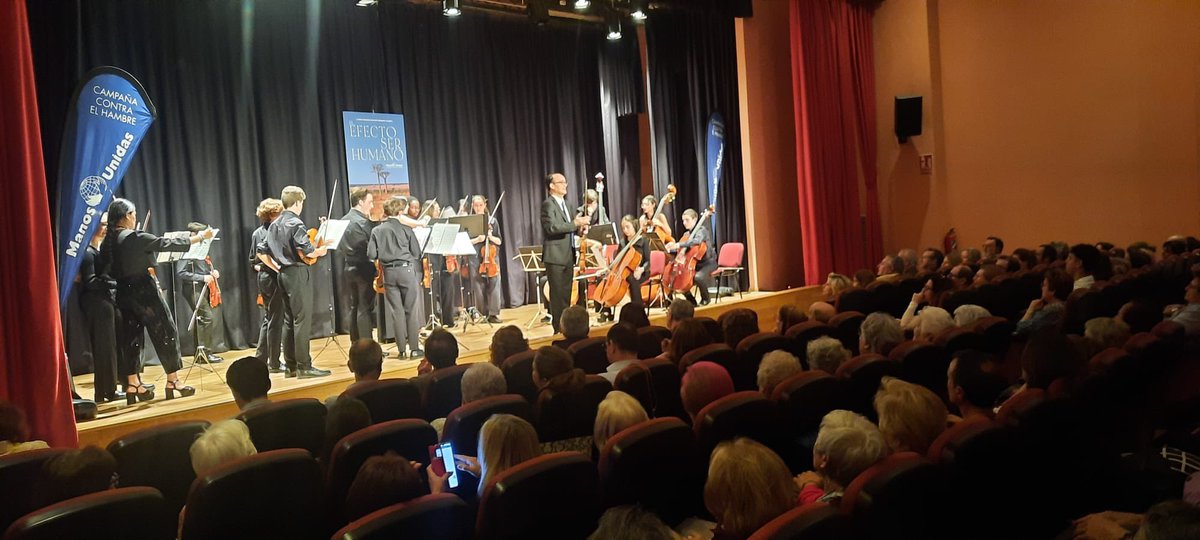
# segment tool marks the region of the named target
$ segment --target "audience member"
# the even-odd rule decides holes
[[[979,417],[991,419],[997,401],[1008,385],[1004,378],[999,372],[999,367],[993,355],[971,350],[965,350],[956,352],[947,369],[947,393],[950,402],[958,411],[960,419],[965,420]]]
[[[1077,290],[1090,287],[1095,283],[1096,279],[1106,279],[1110,276],[1098,276],[1097,272],[1101,272],[1101,267],[1108,267],[1110,263],[1094,246],[1087,244],[1077,244],[1072,246],[1066,261],[1066,271],[1074,279],[1073,289]]]
[[[695,306],[689,301],[685,299],[678,299],[671,302],[667,310],[667,328],[673,331],[679,322],[690,319],[694,317]]]
[[[459,470],[467,472],[480,479],[477,494],[482,495],[488,484],[495,476],[508,469],[541,455],[541,451],[535,428],[528,421],[510,414],[494,414],[485,422],[480,430],[477,451],[477,458],[456,454],[455,459]],[[448,474],[438,477],[429,467],[429,483],[435,492],[443,490]],[[554,347],[543,347],[543,349],[551,349]]]
[[[831,303],[835,303],[840,294],[852,286],[850,279],[846,276],[836,273],[831,273],[827,275],[827,280],[823,286],[822,291],[823,296],[826,301]]]
[[[694,318],[678,324],[671,338],[664,340],[662,347],[664,352],[657,358],[665,359],[679,365],[684,355],[694,350],[712,343],[712,338],[702,323]]]
[[[1081,358],[1078,350],[1065,335],[1050,331],[1044,331],[1031,336],[1021,357],[1022,377],[1024,381],[1024,388],[1048,389],[1051,383],[1057,379],[1072,380],[1083,372],[1085,360]]]
[[[929,306],[925,308],[916,316],[913,328],[915,341],[933,342],[939,334],[948,329],[954,327],[954,321],[950,314],[946,310],[939,307]]]
[[[316,457],[322,464],[327,465],[337,444],[347,435],[368,427],[372,425],[372,420],[369,409],[361,400],[346,397],[336,400],[330,408],[325,418],[325,436],[321,455]]]
[[[1003,253],[1004,243],[1002,239],[994,236],[988,236],[983,245],[983,257],[989,259],[995,259]]]
[[[427,490],[418,471],[419,463],[413,463],[389,450],[386,454],[369,457],[362,465],[347,491],[344,506],[344,519],[352,521],[385,507],[411,500],[426,494]]]
[[[1153,262],[1153,252],[1138,250],[1133,250],[1128,252],[1127,256],[1131,269],[1138,269],[1150,266]]]
[[[982,319],[993,316],[990,312],[981,306],[970,304],[964,304],[955,309],[953,317],[956,326],[969,328]]]
[[[807,321],[808,317],[800,307],[792,304],[785,304],[778,309],[776,332],[782,335],[787,333],[785,332],[793,326]]]
[[[435,371],[455,366],[459,355],[459,346],[456,338],[451,332],[440,328],[432,331],[426,339],[425,344],[425,355],[418,365],[418,375],[424,375],[430,374]]]
[[[969,248],[962,251],[961,256],[963,260],[963,264],[970,266],[977,266],[981,264],[983,257],[982,252],[976,248]]]
[[[852,353],[842,345],[840,340],[832,337],[822,336],[808,342],[806,348],[806,356],[810,369],[823,371],[833,376],[841,364],[850,359]]]
[[[557,393],[572,393],[581,389],[585,381],[585,373],[580,369],[574,368],[572,356],[567,351],[561,348],[550,346],[543,346],[536,351],[533,362],[532,376],[534,384],[539,388],[539,392],[546,391]]]
[[[267,366],[262,360],[253,356],[249,356],[238,359],[231,364],[226,372],[226,382],[240,411],[246,411],[265,404],[269,403],[267,395],[272,385]]]
[[[622,370],[639,361],[637,354],[638,344],[637,332],[627,323],[618,323],[609,328],[606,339],[606,355],[609,365],[605,372],[600,374],[611,383],[615,382],[617,374]]]
[[[192,467],[197,477],[202,476],[215,467],[237,459],[254,455],[257,451],[251,439],[249,430],[245,423],[236,419],[227,419],[215,423],[208,427],[190,446],[189,451]]]
[[[740,437],[719,444],[711,455],[704,492],[705,506],[717,521],[714,538],[746,538],[766,523],[794,507],[797,500],[797,490],[787,466],[779,456],[763,445],[751,439]]]
[[[914,293],[907,307],[900,320],[901,328],[910,329],[914,328],[917,308],[921,305],[930,306],[941,306],[942,302],[947,294],[953,291],[954,285],[952,280],[940,277],[932,277],[925,282],[922,292]]]
[[[567,308],[563,311],[560,326],[564,339],[554,340],[551,345],[567,350],[572,344],[588,338],[590,321],[586,308],[576,305]]]
[[[636,329],[638,329],[651,326],[646,312],[643,307],[631,303],[627,303],[620,309],[619,313],[618,322],[625,322],[630,324]]]
[[[874,406],[879,418],[879,428],[891,452],[912,451],[924,455],[934,440],[946,429],[948,414],[943,401],[929,389],[891,377],[884,377],[874,399]]]
[[[654,514],[644,510],[638,506],[626,505],[609,508],[601,517],[597,529],[589,536],[587,540],[674,540],[678,538],[673,531]]]
[[[767,398],[771,397],[776,386],[789,378],[804,371],[799,359],[787,351],[781,350],[774,350],[765,354],[760,362],[757,373],[757,380],[758,388]],[[808,358],[812,358],[811,353]]]
[[[1118,313],[1117,318],[1129,326],[1131,333],[1148,332],[1158,323],[1162,321],[1164,313],[1149,302],[1143,299],[1134,299],[1121,307]]]
[[[475,363],[464,372],[460,385],[462,404],[466,404],[490,397],[498,396],[507,393],[507,384],[501,369],[489,363]]]
[[[899,257],[892,255],[885,255],[878,265],[876,271],[877,281],[897,281],[900,277],[903,270],[903,261]]]
[[[1001,274],[1008,273],[1010,274],[1015,273],[1021,270],[1021,262],[1014,256],[1003,255],[996,258],[996,266],[999,267]]]
[[[846,410],[835,410],[826,414],[822,420],[813,450],[813,470],[796,476],[795,483],[799,490],[799,501],[801,505],[817,502],[824,502],[837,506],[840,502],[845,488],[861,473],[887,456],[888,449],[883,436],[878,427],[862,416]]]
[[[934,274],[940,271],[945,259],[945,256],[942,251],[931,247],[925,249],[922,253],[919,263],[919,270],[921,274]]]
[[[354,343],[349,350],[347,366],[353,374],[355,381],[347,389],[351,388],[360,382],[377,380],[381,377],[383,360],[383,353],[380,344],[371,338],[363,338]]]
[[[1031,303],[1021,320],[1017,323],[1014,335],[1021,337],[1028,336],[1047,328],[1056,327],[1062,322],[1065,307],[1065,303],[1073,288],[1073,278],[1061,269],[1053,268],[1046,271],[1042,286],[1041,297]]]
[[[961,264],[953,267],[950,271],[948,275],[951,280],[953,290],[964,290],[971,287],[976,273],[970,266]]]
[[[681,399],[685,409],[694,421],[701,410],[710,403],[733,393],[734,389],[732,379],[724,367],[712,362],[702,361],[688,367],[681,380]]]
[[[945,258],[941,267],[939,270],[943,272],[948,272],[955,267],[963,265],[963,260],[960,252],[951,250],[945,254]]]
[[[831,318],[836,315],[836,310],[833,305],[826,302],[813,302],[808,309],[808,318],[815,321],[823,323],[828,323]]]
[[[1088,357],[1095,353],[1111,347],[1122,348],[1131,335],[1129,326],[1114,317],[1097,317],[1086,322],[1084,337],[1093,344],[1089,351]]]
[[[1012,253],[1013,257],[1019,262],[1019,272],[1027,272],[1033,269],[1038,263],[1038,258],[1034,252],[1025,248],[1017,248]]]
[[[1111,511],[1097,513],[1075,520],[1069,534],[1062,535],[1080,539],[1113,540],[1131,539],[1140,540],[1189,540],[1200,537],[1200,508],[1186,502],[1177,500],[1169,500],[1152,505],[1145,514]]]
[[[45,442],[37,440],[29,441],[29,427],[23,410],[8,401],[0,400],[0,456],[37,449],[47,448],[48,446]]]
[[[1163,258],[1183,256],[1188,251],[1186,240],[1181,236],[1175,235],[1168,238],[1163,244]]]
[[[627,393],[619,391],[610,391],[599,405],[594,423],[593,442],[597,450],[602,450],[609,439],[624,429],[648,420],[649,416],[639,401]]]
[[[1193,271],[1193,278],[1185,288],[1184,297],[1186,305],[1178,307],[1174,307],[1168,312],[1170,320],[1183,326],[1189,336],[1200,334],[1200,271]]]
[[[853,281],[854,286],[861,288],[865,288],[876,280],[876,274],[870,270],[865,268],[854,272]]]
[[[489,361],[498,367],[502,367],[503,363],[507,358],[530,349],[527,341],[519,327],[512,325],[507,325],[502,327],[493,334],[491,344],[489,349],[490,355]]]
[[[726,344],[736,350],[738,345],[744,338],[759,332],[758,316],[755,311],[745,308],[737,308],[725,313],[719,318]]]
[[[1130,261],[1122,257],[1110,257],[1109,259],[1112,272],[1112,277],[1121,276],[1129,273],[1131,269],[1131,265]]]
[[[899,322],[889,314],[882,312],[876,312],[866,316],[860,328],[859,350],[861,354],[873,353],[887,356],[893,348],[904,340],[904,335]]]
[[[26,488],[38,490],[40,506],[48,506],[68,499],[111,489],[119,483],[116,475],[117,461],[107,450],[91,445],[81,448],[69,450],[46,461],[42,469],[43,481],[34,486],[25,486]]]
[[[1002,273],[1001,268],[995,264],[982,264],[979,269],[975,274],[972,284],[975,287],[979,287],[994,282]]]
[[[903,269],[900,273],[905,277],[913,277],[917,275],[918,271],[918,261],[917,250],[910,248],[903,248],[896,254],[903,262]]]

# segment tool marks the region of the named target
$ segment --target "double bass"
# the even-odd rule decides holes
[[[674,258],[668,261],[663,271],[663,283],[669,294],[678,291],[690,291],[694,285],[695,269],[699,262],[704,256],[708,247],[705,242],[689,248],[680,247]],[[687,242],[693,231],[708,219],[714,212],[714,206],[710,204],[698,218],[693,228],[682,235],[679,241],[680,243]]]
[[[645,230],[639,230],[635,236],[627,241],[626,245],[616,255],[613,262],[606,268],[604,277],[597,285],[594,292],[595,301],[603,307],[614,307],[627,295],[629,285],[627,279],[642,262],[642,255],[631,247],[644,236]],[[667,192],[660,200],[655,210],[655,215],[662,211],[663,207],[674,200],[676,193],[676,188],[670,183],[667,187]]]

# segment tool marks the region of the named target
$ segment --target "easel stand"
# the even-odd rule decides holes
[[[191,371],[198,363],[202,363],[201,368],[216,376],[222,385],[226,384],[222,376],[213,366],[210,358],[210,354],[206,347],[199,342],[197,325],[198,319],[198,312],[201,302],[205,301],[204,293],[197,290],[197,286],[193,283],[192,287],[197,300],[193,308],[193,313],[190,320],[188,330],[192,334],[195,345],[195,351],[191,361],[188,366],[183,378],[183,384],[190,378]],[[199,381],[199,385],[203,390],[203,377]]]
[[[329,250],[336,250],[349,224],[347,220],[326,219],[321,225],[316,236]],[[310,355],[310,359],[319,357],[332,343],[339,351],[343,359],[348,359],[348,352],[337,340],[336,329],[333,334],[327,336],[321,348],[315,353]],[[327,308],[331,321],[336,321],[332,295]],[[332,265],[326,265],[325,270],[329,284],[333,284]],[[332,212],[333,200],[331,198],[330,212]],[[336,197],[336,179],[335,186],[334,197]],[[335,290],[332,286],[330,290]]]
[[[514,258],[519,259],[522,265],[522,269],[526,274],[533,277],[534,287],[532,287],[536,301],[539,308],[537,313],[529,320],[525,326],[527,330],[533,327],[533,325],[549,314],[546,310],[538,292],[540,288],[537,286],[539,274],[544,273],[545,269],[542,259],[542,246],[527,246],[518,248],[518,255]]]

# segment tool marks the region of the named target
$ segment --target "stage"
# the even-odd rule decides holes
[[[156,399],[129,407],[123,402],[99,405],[97,419],[77,424],[80,445],[94,444],[103,446],[123,434],[155,425],[182,420],[218,420],[233,417],[238,412],[229,390],[216,375],[197,365],[188,375],[186,368],[179,374],[198,390],[195,396],[166,401],[161,390],[165,383],[160,366],[147,366],[142,380],[156,385]],[[348,335],[339,335],[334,338],[319,338],[311,341],[314,366],[333,371],[329,377],[313,379],[284,379],[282,374],[272,375],[271,399],[315,398],[321,399],[338,394],[354,380],[346,365],[345,351],[349,348]],[[537,322],[527,330],[524,325],[537,313],[537,305],[501,310],[501,324],[472,326],[464,332],[462,326],[452,329],[460,344],[459,364],[488,361],[488,348],[495,330],[510,324],[521,327],[532,348],[549,345],[554,336],[549,324]],[[808,305],[819,298],[821,287],[806,287],[776,292],[748,292],[740,299],[737,294],[696,310],[696,315],[716,318],[723,312],[736,308],[749,308],[758,312],[762,330],[774,329],[778,307],[785,304]],[[393,357],[385,359],[383,378],[406,378],[415,376],[419,360],[398,360]],[[253,349],[222,352],[225,362],[213,366],[221,376],[233,360],[254,354]],[[88,399],[93,395],[93,376],[89,374],[74,377],[78,394]],[[665,308],[650,308],[651,324],[665,325]],[[610,323],[598,325],[593,317],[592,336],[604,335]],[[394,345],[386,344],[384,351],[394,351]],[[190,365],[190,357],[185,357],[185,365]]]

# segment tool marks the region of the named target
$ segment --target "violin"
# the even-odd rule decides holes
[[[373,279],[372,284],[374,291],[378,294],[382,294],[385,292],[384,279],[384,275],[382,263],[376,259],[375,264],[376,273]]]
[[[669,292],[682,291],[689,291],[694,287],[695,269],[699,262],[704,256],[707,250],[707,243],[702,243],[690,248],[680,247],[675,256],[667,264],[663,271],[663,283]],[[714,206],[709,205],[699,217],[693,227],[682,235],[680,242],[686,242],[694,230],[707,220],[714,212]]]
[[[596,301],[604,307],[613,307],[621,301],[627,294],[629,285],[627,279],[642,262],[641,253],[637,250],[631,249],[642,237],[646,231],[640,229],[637,234],[629,240],[605,271],[605,276],[596,287],[594,295]],[[660,200],[654,213],[655,216],[662,210],[664,206],[674,200],[677,190],[673,184],[668,184],[667,192]]]
[[[330,245],[332,242],[324,238],[319,229],[311,228],[307,231],[310,243],[317,249]],[[318,262],[319,256],[310,256],[297,249],[297,253],[300,260],[309,266],[314,265]],[[333,186],[329,209],[326,215],[331,215],[336,199],[338,184],[337,180],[335,179]],[[318,219],[322,224],[327,220],[324,216]]]
[[[481,262],[478,270],[483,277],[492,278],[499,276],[498,253],[498,246],[492,244],[490,238],[492,231],[491,223],[497,210],[502,202],[505,192],[502,193],[488,217],[488,230],[485,236],[484,245],[481,252]]]
[[[458,256],[448,255],[445,258],[445,270],[450,273],[453,273],[460,270],[465,275],[466,271],[466,267],[460,268],[457,257]],[[464,197],[460,202],[456,215],[463,215],[465,212],[465,208],[468,197]]]
[[[210,305],[215,308],[220,305],[222,301],[220,288],[216,277],[213,277],[207,284],[206,286],[208,290]],[[211,256],[206,256],[205,260],[212,270],[212,263]]]

